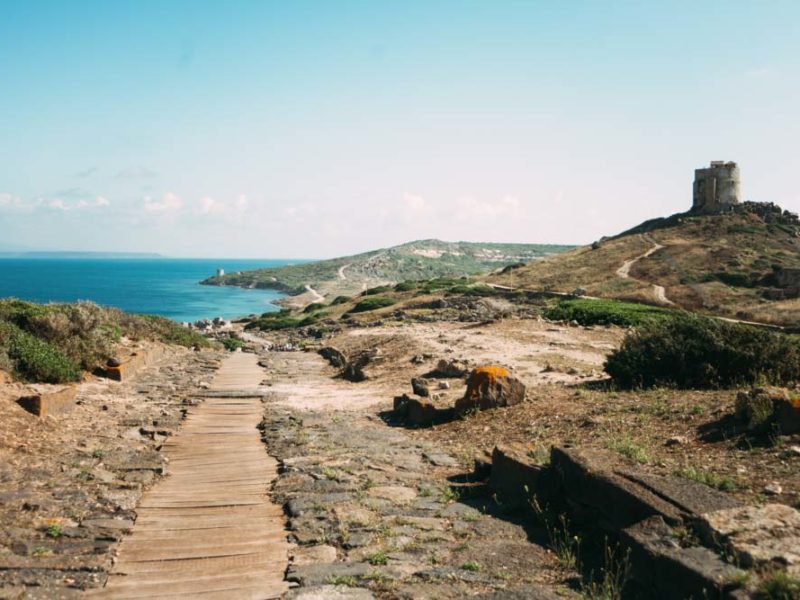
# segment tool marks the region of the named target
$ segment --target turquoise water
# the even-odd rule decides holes
[[[179,321],[192,321],[202,318],[221,316],[226,319],[250,314],[278,310],[271,302],[281,297],[280,293],[269,290],[248,290],[230,287],[202,286],[198,282],[215,274],[217,268],[224,268],[227,273],[250,269],[285,265],[303,261],[263,259],[181,259],[5,258],[0,260],[0,297],[12,297],[39,302],[73,302],[79,300],[89,300],[102,305],[113,306],[129,312],[157,314]]]

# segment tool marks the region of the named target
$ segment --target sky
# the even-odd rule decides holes
[[[126,0],[78,1],[0,0],[0,250],[140,251],[190,257],[332,257],[419,239],[581,244],[690,207],[693,171],[713,160],[736,160],[741,168],[744,199],[773,202],[800,212],[800,3],[794,1],[635,1],[257,0]]]

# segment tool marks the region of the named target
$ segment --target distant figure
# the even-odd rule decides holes
[[[216,271],[216,275],[217,277],[221,277],[225,275],[225,273],[224,268],[218,268]]]
[[[693,191],[693,201],[692,212],[711,214],[716,213],[729,212],[733,206],[740,203],[740,172],[736,162],[712,161],[708,168],[696,169]]]

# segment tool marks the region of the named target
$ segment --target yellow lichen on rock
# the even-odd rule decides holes
[[[468,397],[475,397],[481,394],[481,390],[488,386],[495,385],[499,379],[507,378],[510,375],[508,369],[498,366],[485,366],[474,369],[469,379],[469,386],[467,392]]]

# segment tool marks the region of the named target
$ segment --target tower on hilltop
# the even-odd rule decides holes
[[[740,170],[735,162],[711,161],[710,166],[705,168],[696,169],[693,190],[693,199],[692,212],[705,213],[718,213],[727,212],[735,205],[740,204]]]

